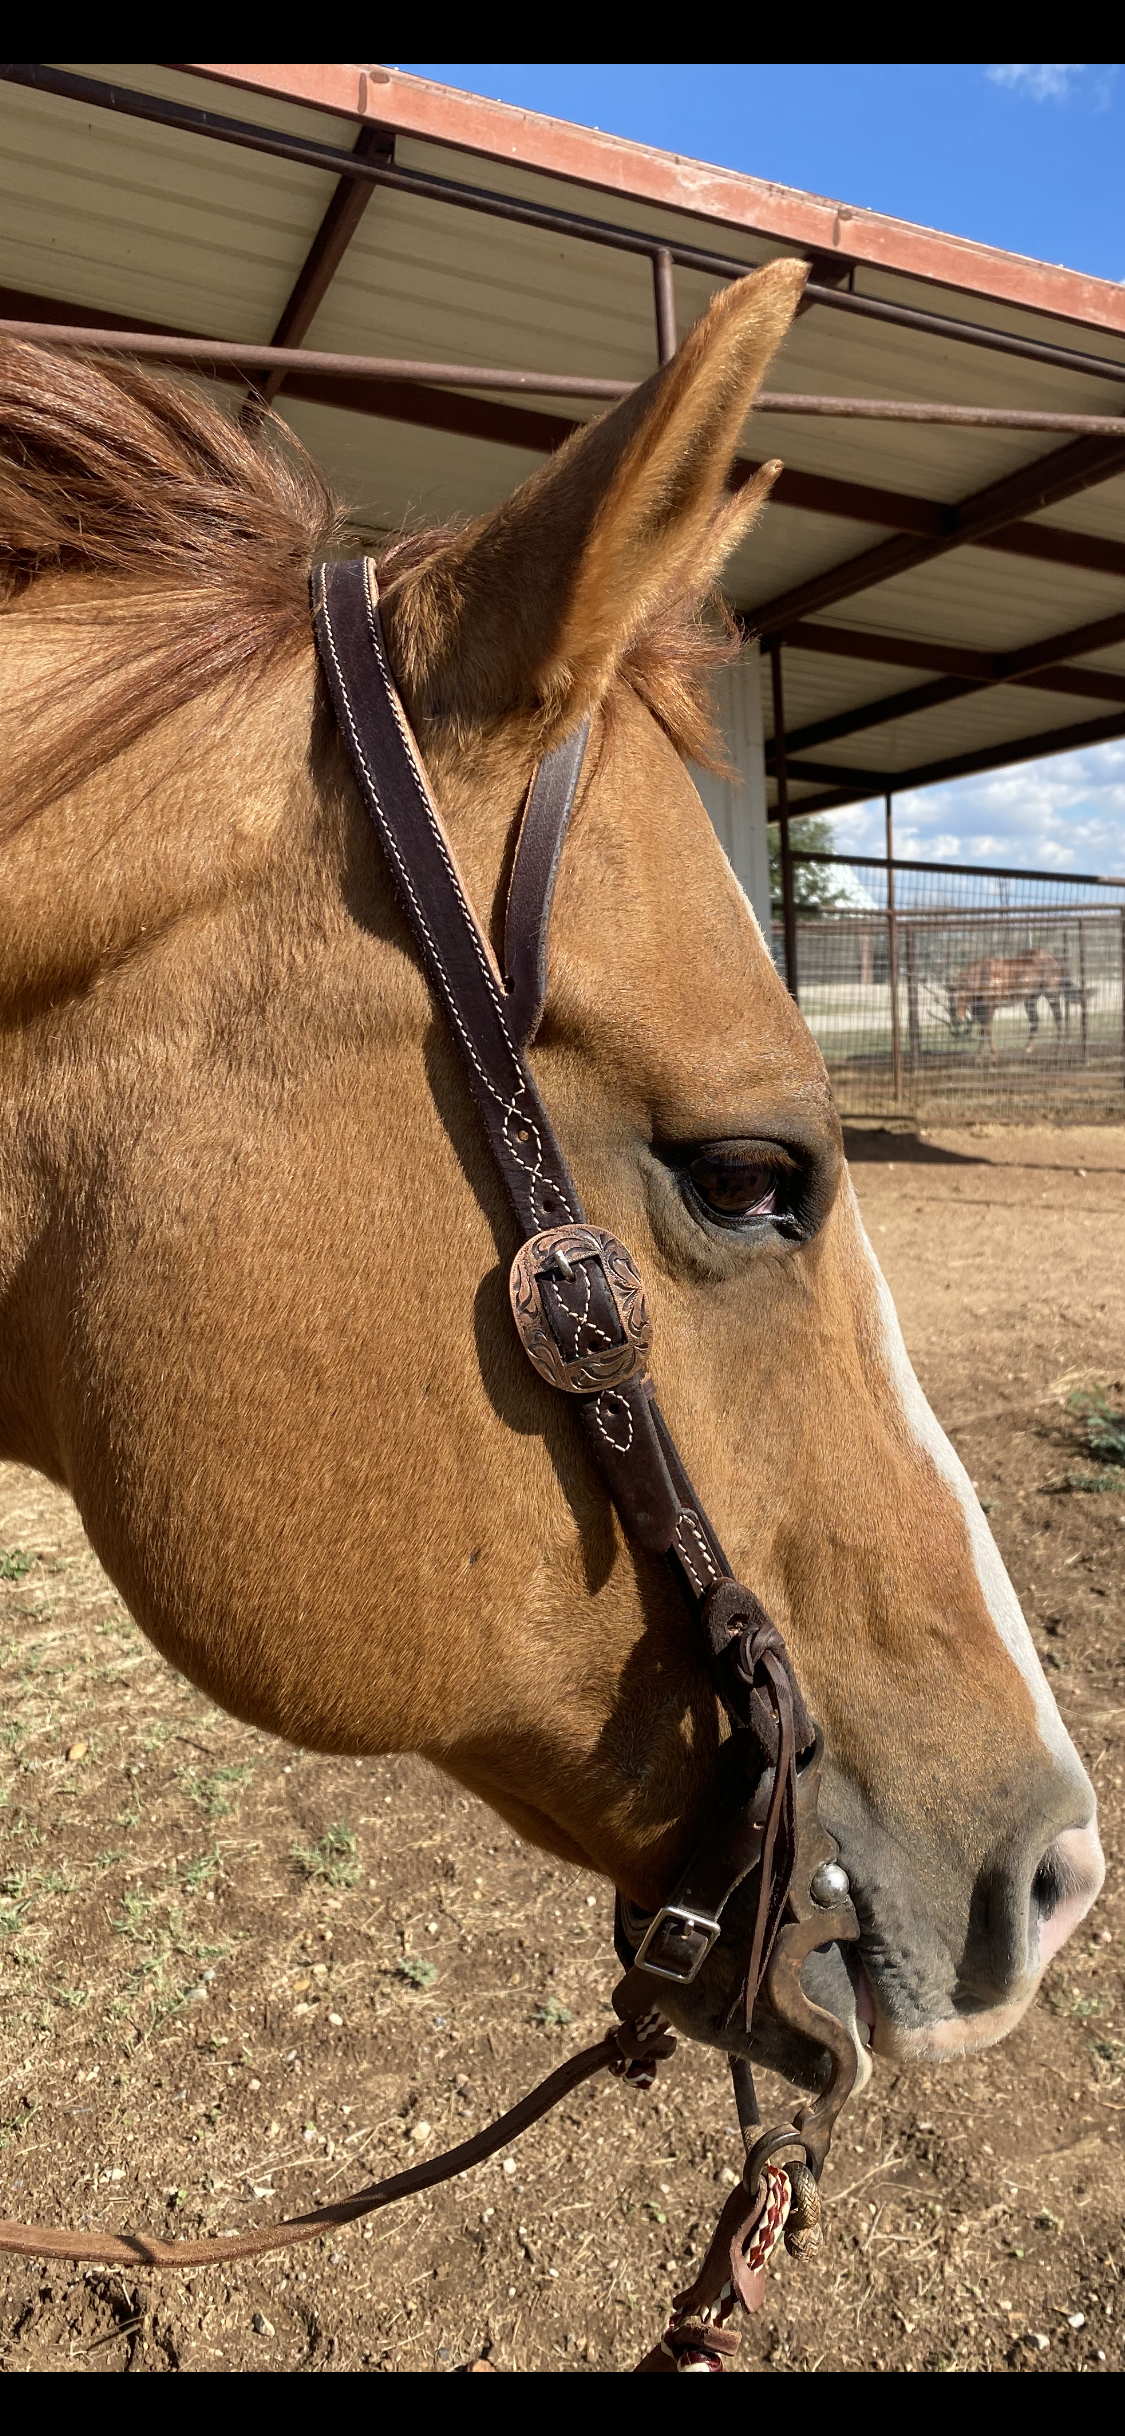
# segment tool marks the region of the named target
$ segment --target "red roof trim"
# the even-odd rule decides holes
[[[185,64],[187,72],[355,120],[368,120],[410,134],[657,206],[679,210],[826,256],[836,251],[850,260],[1098,329],[1125,334],[1125,286],[751,177],[383,68],[339,64]]]

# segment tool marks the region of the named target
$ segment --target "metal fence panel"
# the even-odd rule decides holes
[[[1031,872],[1014,879],[979,869],[932,872],[896,862],[889,908],[886,863],[831,865],[815,857],[835,885],[835,905],[798,911],[797,976],[800,1008],[821,1047],[843,1115],[902,1113],[933,1121],[1124,1118],[1125,1105],[1125,883],[1081,881]],[[774,955],[785,970],[780,908],[774,908]]]

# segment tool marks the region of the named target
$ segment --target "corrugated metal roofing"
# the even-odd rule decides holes
[[[268,344],[336,185],[332,174],[17,86],[0,84],[0,275],[10,316],[13,294],[85,309],[94,322],[133,319],[229,339]],[[401,192],[377,189],[303,343],[311,347],[639,380],[656,360],[650,264],[558,231],[532,230]],[[964,545],[809,613],[814,624],[992,653],[1013,651],[1125,611],[1125,564],[1090,567]],[[796,321],[770,377],[778,389],[1088,413],[1125,411],[1125,392],[1112,381],[814,307]],[[482,510],[496,503],[541,460],[537,449],[415,425],[281,394],[277,405],[372,527]],[[754,415],[743,437],[750,456],[780,455],[791,470],[950,507],[1066,446],[1030,433]],[[1114,702],[1003,684],[799,750],[790,800],[809,800],[848,771],[895,774],[965,753],[1016,750],[1027,737],[1114,715]],[[399,131],[397,164],[755,263],[796,248],[773,236],[628,192],[631,145],[615,146],[612,195],[539,168]],[[896,530],[857,500],[847,514],[776,503],[728,572],[732,601],[752,621],[763,604],[887,541]],[[854,275],[857,291],[1122,362],[1125,348],[1113,329],[1040,314],[1003,296],[1003,256],[991,294],[965,293],[892,268],[864,266]],[[78,73],[347,149],[355,128],[334,112],[150,63],[79,68]],[[790,732],[925,684],[926,670],[832,655],[785,646],[786,722]],[[1125,471],[1024,518],[1051,531],[1125,543]],[[682,335],[721,282],[706,271],[676,270],[677,321]],[[1125,650],[1112,644],[1075,658],[1073,666],[1125,674]],[[550,400],[551,414],[589,417],[589,403]],[[400,122],[412,79],[394,78]]]

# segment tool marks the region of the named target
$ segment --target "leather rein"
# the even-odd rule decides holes
[[[435,997],[448,1020],[513,1216],[518,1247],[509,1274],[513,1320],[528,1359],[546,1385],[572,1399],[592,1459],[629,1537],[671,1569],[729,1729],[719,1755],[721,1785],[703,1834],[660,1908],[646,1916],[618,1896],[615,1941],[626,1974],[613,1995],[621,2027],[570,2061],[497,2123],[451,2152],[306,2217],[211,2240],[168,2242],[0,2223],[0,2250],[117,2264],[186,2266],[255,2255],[304,2240],[465,2170],[500,2147],[603,2066],[644,2087],[674,2046],[661,2010],[662,1990],[689,1987],[722,1940],[732,1967],[722,1995],[746,2165],[694,2286],[679,2296],[664,2345],[642,2366],[719,2369],[738,2338],[724,2323],[736,2298],[754,2307],[764,2291],[765,2264],[788,2213],[787,2246],[799,2256],[819,2241],[817,2186],[837,2115],[853,2087],[858,2060],[850,2032],[804,1994],[799,1971],[811,1950],[859,1937],[847,1879],[816,1810],[822,1739],[808,1717],[784,1640],[751,1590],[738,1582],[681,1460],[647,1372],[652,1332],[641,1275],[624,1244],[586,1219],[562,1149],[525,1060],[544,1008],[552,899],[588,739],[588,722],[544,756],[530,787],[511,870],[502,975],[466,893],[396,687],[382,633],[373,563],[361,558],[317,570],[313,602],[317,649],[341,734]],[[793,2121],[761,2129],[750,2068],[743,2056],[757,2008],[829,2054],[828,2085]],[[740,1889],[736,1930],[724,1917]]]

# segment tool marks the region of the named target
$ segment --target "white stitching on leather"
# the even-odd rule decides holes
[[[584,1292],[584,1307],[578,1315],[570,1310],[565,1300],[563,1282],[555,1278],[550,1280],[562,1314],[573,1328],[573,1360],[581,1359],[583,1349],[580,1344],[582,1329],[587,1329],[590,1335],[601,1340],[604,1345],[610,1346],[616,1341],[590,1318],[591,1280],[587,1261],[576,1257],[575,1266],[580,1275]]]
[[[681,1509],[674,1536],[678,1551],[695,1588],[699,1591],[703,1586],[703,1582],[695,1570],[683,1541],[683,1533],[691,1531],[701,1556],[705,1579],[713,1581],[719,1577],[710,1549],[693,1513],[686,1509]]]
[[[697,1592],[703,1589],[703,1582],[697,1573],[682,1543],[679,1524],[674,1534],[674,1542],[677,1552],[691,1581],[693,1587]]]
[[[632,1447],[634,1434],[632,1414],[626,1399],[610,1391],[603,1391],[596,1399],[592,1407],[595,1425],[603,1439],[617,1454],[626,1455]],[[623,1444],[611,1435],[603,1420],[602,1409],[603,1405],[607,1408],[614,1406],[624,1413],[628,1434]]]

